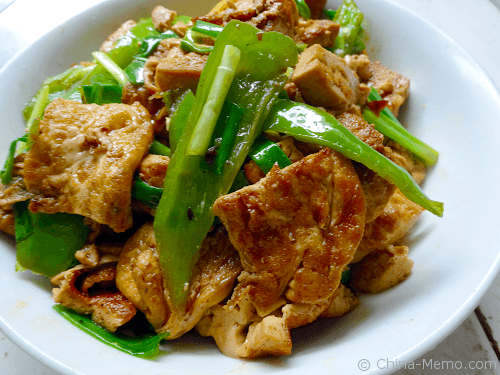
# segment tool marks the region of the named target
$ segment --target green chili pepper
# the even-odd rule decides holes
[[[382,177],[397,186],[406,197],[436,215],[441,217],[443,213],[443,203],[429,200],[407,171],[394,163],[358,139],[332,116],[323,110],[303,104],[280,99],[273,108],[265,123],[264,130],[288,134],[301,141],[327,146],[353,160],[363,164],[377,173]]]
[[[295,0],[295,3],[297,7],[299,14],[301,17],[307,20],[311,18],[311,14],[310,9],[308,5],[305,1],[306,0]]]
[[[193,52],[201,54],[208,54],[212,52],[213,50],[213,46],[207,46],[201,45],[191,41],[183,39],[181,42],[180,47],[185,51],[189,52]]]
[[[134,183],[132,189],[132,197],[137,200],[145,204],[149,207],[155,209],[158,205],[160,201],[163,191],[163,189],[152,186],[143,181],[137,174],[134,178]]]
[[[132,63],[136,54],[138,53],[141,47],[141,43],[146,37],[158,35],[159,33],[154,27],[151,18],[145,18],[147,19],[142,19],[128,32],[117,40],[113,49],[106,54],[119,68],[124,69]],[[103,83],[115,83],[112,77],[103,66],[98,66],[92,73],[88,75],[84,81],[84,84],[90,84],[91,80],[94,75],[103,75],[108,77],[108,81]]]
[[[323,12],[325,15],[329,20],[333,20],[333,18],[334,18],[337,11],[336,10],[328,9],[324,9]]]
[[[102,84],[96,83],[92,85],[83,85],[82,88],[85,100],[88,104],[92,103],[100,105],[104,104],[113,103],[121,103],[122,93],[122,87],[118,85],[108,84]]]
[[[167,333],[158,334],[152,333],[148,333],[139,337],[132,337],[117,333],[112,333],[93,322],[89,315],[79,314],[72,310],[62,305],[54,305],[53,308],[62,316],[71,323],[83,331],[100,341],[114,348],[131,355],[142,358],[151,358],[160,354],[159,346],[161,341],[170,335]]]
[[[51,77],[44,81],[43,85],[26,106],[23,111],[23,116],[27,122],[30,117],[34,107],[37,102],[44,87],[49,87],[49,93],[46,105],[57,98],[63,98],[75,100],[76,99],[81,102],[81,99],[78,88],[87,75],[96,67],[95,65],[89,66],[85,66],[77,65],[58,75],[53,77]],[[76,91],[77,95],[72,97],[72,96]]]
[[[144,84],[144,68],[148,58],[141,58],[137,57],[124,70],[130,82],[136,85]]]
[[[198,33],[206,35],[215,39],[219,36],[223,29],[223,27],[214,24],[199,20],[197,20],[191,30]]]
[[[333,18],[333,21],[339,23],[341,27],[340,28],[339,33],[335,41],[333,51],[341,57],[343,57],[348,54],[352,54],[360,51],[354,49],[355,45],[359,50],[361,40],[356,43],[356,41],[362,29],[361,25],[364,17],[363,15],[353,0],[343,0],[336,12]],[[361,50],[365,48],[363,43],[363,47]]]
[[[32,213],[28,208],[29,201],[19,202],[14,205],[15,229],[17,248],[17,270],[29,269],[38,274],[51,277],[73,266],[78,263],[74,257],[75,252],[84,246],[90,229],[84,225],[82,216],[63,213],[50,214],[38,213]]]
[[[281,169],[292,164],[290,160],[279,146],[275,143],[271,141],[267,138],[261,134],[257,139],[253,145],[249,155],[266,175],[272,168],[277,162]]]
[[[254,140],[261,131],[262,124],[283,86],[286,80],[285,69],[297,63],[297,50],[293,40],[282,34],[272,32],[262,34],[260,30],[248,24],[233,20],[224,29],[217,39],[200,78],[195,102],[188,121],[169,164],[163,190],[168,191],[161,200],[156,213],[154,224],[156,240],[160,259],[172,300],[179,309],[184,309],[191,272],[196,261],[201,244],[214,220],[212,205],[219,196],[227,193],[243,163]],[[187,155],[187,149],[191,142],[193,134],[210,92],[226,45],[233,45],[242,52],[236,75],[227,95],[228,100],[245,109],[232,150],[220,176],[208,172],[200,168],[204,155]]]
[[[194,105],[195,97],[193,93],[189,90],[183,96],[178,99],[179,105],[174,104],[172,105],[177,107],[171,118],[169,128],[169,139],[170,147],[173,153],[175,153],[178,143],[184,131],[186,125],[189,119],[189,116]]]

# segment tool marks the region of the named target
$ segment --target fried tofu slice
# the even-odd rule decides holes
[[[39,133],[34,139],[34,144],[26,156],[24,164],[24,179],[28,191],[34,195],[29,207],[32,212],[54,213],[63,212],[85,216],[101,224],[106,224],[116,232],[123,232],[132,226],[131,193],[133,175],[153,141],[153,128],[149,114],[138,102],[131,106],[123,104],[111,104],[100,106],[93,104],[82,104],[64,99],[57,99],[47,106],[43,120],[39,123]]]
[[[408,256],[408,247],[404,246],[393,246],[391,245],[386,248],[374,251],[357,264],[352,267],[352,284],[354,288],[360,291],[370,293],[378,293],[388,289],[402,282],[410,275],[414,262]]]
[[[179,337],[194,327],[210,307],[214,306],[229,296],[238,275],[241,271],[241,266],[236,252],[230,243],[224,230],[220,230],[207,236],[201,247],[200,256],[193,269],[188,294],[185,311],[181,311],[173,303],[168,291],[165,287],[165,282],[158,258],[153,223],[148,221],[126,243],[118,261],[116,283],[118,288],[134,305],[138,309],[145,313],[146,317],[159,333],[169,332],[169,340]]]
[[[364,196],[357,176],[349,159],[329,149],[324,149],[319,152],[308,156],[281,171],[276,165],[267,176],[256,184],[219,198],[214,205],[214,211],[226,227],[232,243],[239,253],[244,270],[239,278],[240,284],[250,286],[250,295],[258,310],[265,311],[286,291],[287,299],[299,303],[315,303],[329,298],[338,286],[343,268],[349,263],[363,233],[365,210]]]
[[[161,32],[164,32],[172,29],[172,24],[176,17],[177,13],[160,5],[158,5],[153,9],[152,14],[152,21],[155,29]]]
[[[53,277],[50,281],[57,287],[52,290],[54,301],[75,311],[82,314],[91,314],[94,322],[102,326],[111,332],[115,332],[120,327],[131,320],[136,315],[136,309],[130,301],[120,292],[103,290],[99,292],[88,292],[95,285],[101,284],[106,287],[114,284],[116,272],[116,257],[110,256],[102,258],[98,267],[87,267],[81,264],[76,266]]]
[[[192,52],[187,53],[179,47],[173,47],[168,53],[166,57],[159,61],[155,71],[154,80],[156,86],[161,92],[182,88],[186,88],[195,92],[203,69],[207,60],[208,55],[202,55]]]
[[[365,225],[365,232],[353,259],[353,263],[359,262],[367,255],[377,249],[382,249],[394,244],[404,236],[410,229],[420,216],[424,209],[404,196],[398,188],[391,197],[388,203],[381,214],[373,221]]]
[[[340,112],[345,112],[353,105],[357,103],[360,94],[358,77],[353,73],[344,60],[317,44],[307,48],[301,55],[298,63],[291,78],[293,82],[298,88],[303,98],[313,105],[329,109]]]
[[[406,77],[386,67],[379,62],[381,61],[376,61],[369,64],[369,71],[371,75],[368,81],[368,85],[373,86],[379,93],[383,99],[388,101],[387,107],[392,111],[395,116],[398,116],[399,109],[409,97],[410,80]]]
[[[333,48],[335,40],[338,35],[340,27],[340,24],[329,20],[317,20],[311,19],[309,20],[299,19],[296,31],[295,40],[302,42],[310,46],[316,44],[318,44],[325,48]]]

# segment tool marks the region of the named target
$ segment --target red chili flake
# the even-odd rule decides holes
[[[258,41],[262,41],[263,35],[263,34],[264,33],[260,32],[256,34]]]
[[[388,103],[388,101],[386,100],[381,100],[379,101],[373,101],[367,102],[367,105],[370,110],[378,117],[379,117],[380,113],[383,109],[387,107]]]

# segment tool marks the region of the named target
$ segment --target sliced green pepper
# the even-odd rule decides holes
[[[192,28],[192,31],[209,36],[215,39],[219,36],[223,29],[223,27],[214,24],[199,20],[198,19]]]
[[[131,355],[142,358],[153,358],[161,353],[159,346],[161,341],[170,335],[167,333],[160,334],[150,333],[138,337],[132,337],[117,333],[112,333],[93,322],[89,315],[79,314],[72,310],[62,305],[54,305],[53,308],[62,316],[71,323],[83,331],[100,341],[114,348]]]
[[[311,14],[310,9],[308,5],[305,1],[306,0],[295,0],[295,3],[297,7],[299,14],[301,17],[307,20],[311,18]]]
[[[85,100],[89,104],[93,103],[99,105],[111,103],[121,103],[122,93],[122,87],[118,85],[106,84],[102,84],[96,83],[92,85],[83,85],[82,88]]]
[[[443,204],[429,199],[405,169],[397,165],[358,139],[332,116],[323,110],[303,104],[280,99],[273,108],[267,119],[264,127],[265,131],[278,132],[290,135],[301,141],[327,146],[341,153],[350,159],[361,163],[398,187],[406,197],[436,215],[441,217],[443,213]]]
[[[29,201],[19,202],[14,205],[15,229],[17,248],[17,262],[18,270],[28,269],[38,274],[51,277],[73,266],[78,263],[74,257],[75,252],[83,247],[90,231],[88,227],[84,225],[82,216],[63,213],[50,214],[38,213],[32,213],[28,208]]]
[[[177,145],[184,131],[186,125],[189,119],[189,116],[194,105],[195,97],[193,93],[189,90],[183,96],[178,99],[178,103],[180,103],[176,105],[174,102],[173,106],[177,106],[177,107],[171,118],[169,128],[169,139],[170,147],[173,153],[176,151]]]
[[[23,111],[23,116],[27,122],[30,117],[34,107],[44,87],[48,86],[49,90],[48,103],[57,98],[78,99],[81,103],[81,99],[77,89],[86,76],[96,68],[96,65],[86,66],[77,65],[58,75],[51,77],[44,81],[44,82],[40,89],[28,103]],[[70,97],[74,92],[78,92],[77,97]]]
[[[161,199],[155,218],[154,226],[160,261],[165,275],[172,300],[180,310],[184,309],[192,267],[196,262],[201,244],[214,220],[212,205],[219,196],[227,193],[243,163],[253,142],[261,130],[262,123],[286,81],[286,74],[279,74],[297,63],[297,51],[294,41],[282,34],[272,32],[262,34],[260,30],[248,24],[233,20],[224,29],[217,39],[204,69],[198,86],[196,99],[188,122],[172,156],[165,180],[164,190],[169,192]],[[209,94],[226,45],[233,45],[241,50],[241,57],[236,76],[227,95],[230,101],[245,109],[236,137],[235,144],[220,176],[205,171],[200,167],[204,156],[187,154],[187,149]]]

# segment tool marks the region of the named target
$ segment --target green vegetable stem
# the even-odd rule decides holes
[[[416,137],[406,130],[388,108],[383,109],[378,116],[373,111],[366,107],[363,111],[363,118],[368,122],[375,125],[376,129],[389,138],[398,143],[419,157],[428,165],[433,165],[438,161],[439,153],[430,146]],[[368,101],[381,101],[382,99],[374,87],[372,86]]]
[[[196,262],[201,244],[214,220],[212,206],[216,199],[229,191],[254,141],[259,134],[264,120],[278,96],[286,80],[285,69],[297,63],[297,49],[293,40],[282,34],[272,32],[263,34],[256,28],[248,24],[232,20],[224,29],[217,39],[200,78],[195,101],[182,135],[176,144],[174,153],[170,161],[165,180],[164,191],[169,193],[163,195],[157,208],[154,226],[160,261],[166,278],[168,288],[173,301],[179,310],[184,309],[192,267]],[[234,144],[220,176],[200,168],[205,156],[199,151],[207,147],[192,146],[209,142],[212,135],[212,131],[203,131],[204,136],[209,139],[191,142],[198,137],[194,131],[203,113],[212,88],[217,86],[215,79],[227,45],[233,46],[241,51],[241,56],[231,85],[225,96],[229,101],[245,109],[239,124]],[[188,149],[196,149],[193,154]]]
[[[213,133],[208,152],[205,158],[206,169],[217,175],[221,175],[223,170],[224,165],[227,161],[230,153],[233,147],[238,130],[238,126],[244,112],[244,109],[231,102],[226,101],[222,107],[220,115]]]
[[[170,157],[172,154],[172,152],[170,148],[166,146],[162,143],[157,140],[153,140],[151,147],[150,145],[149,153],[152,154],[166,156]]]
[[[143,203],[152,209],[156,209],[160,201],[164,189],[152,186],[143,181],[137,174],[134,178],[134,183],[132,187],[132,197]]]
[[[122,93],[122,87],[118,85],[108,84],[95,83],[91,85],[84,85],[82,86],[85,102],[89,104],[92,103],[100,105],[104,104],[113,103],[121,103]]]
[[[266,174],[271,170],[274,164],[278,163],[278,165],[281,169],[292,164],[290,160],[278,145],[268,139],[264,135],[260,135],[255,142],[249,154],[252,160],[254,160],[261,170]]]
[[[204,104],[202,112],[197,121],[187,152],[188,155],[196,155],[201,156],[205,154],[209,146],[211,137],[217,123],[224,101],[233,81],[240,58],[241,52],[238,48],[231,45],[226,45],[216,74],[213,80],[212,87]]]
[[[436,215],[441,217],[443,213],[443,204],[429,199],[423,192],[407,171],[370,147],[356,137],[332,116],[323,110],[303,104],[280,99],[272,109],[264,126],[265,131],[288,134],[301,141],[327,146],[349,158],[362,164],[379,174],[383,178],[396,185],[406,197]]]

